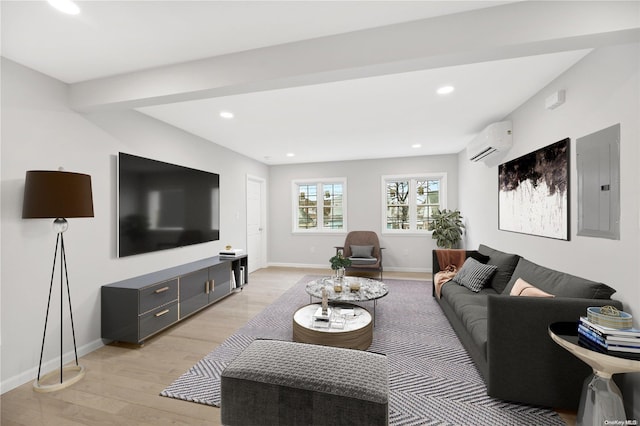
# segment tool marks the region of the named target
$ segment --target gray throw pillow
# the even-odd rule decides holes
[[[498,293],[503,293],[509,282],[520,258],[519,255],[507,253],[494,249],[480,243],[478,250],[478,252],[491,258],[485,263],[490,265],[494,265],[498,268],[488,284]]]
[[[454,277],[453,281],[475,292],[479,292],[490,279],[497,269],[497,266],[483,264],[472,258],[467,258],[462,267]]]
[[[361,246],[357,245],[350,245],[352,257],[361,258],[370,258],[372,257],[373,247],[372,245]]]

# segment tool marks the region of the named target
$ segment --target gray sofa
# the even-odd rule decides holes
[[[589,367],[552,341],[548,334],[548,324],[560,321],[576,321],[586,314],[586,307],[593,306],[613,305],[622,310],[622,303],[609,298],[616,291],[604,284],[588,280],[537,265],[515,254],[504,253],[481,244],[478,250],[465,251],[466,258],[473,257],[488,265],[495,265],[497,269],[485,286],[477,293],[453,281],[443,284],[438,302],[466,350],[474,361],[486,384],[490,396],[504,400],[563,409],[577,409],[584,379],[592,372]],[[542,297],[509,296],[511,289],[519,277],[536,287],[556,296],[552,298]],[[433,275],[440,271],[437,250],[433,250]]]

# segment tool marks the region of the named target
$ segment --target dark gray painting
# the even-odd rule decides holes
[[[558,239],[569,240],[569,154],[570,140],[567,138],[503,164],[499,165],[499,229],[504,230]]]

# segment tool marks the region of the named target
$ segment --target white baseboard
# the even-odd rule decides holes
[[[322,264],[312,264],[290,263],[275,263],[271,262],[266,265],[269,267],[276,267],[299,268],[322,269],[330,271],[330,267],[328,263]]]
[[[35,366],[27,370],[14,376],[0,382],[0,394],[3,394],[24,384],[35,380],[38,370],[38,366]],[[102,339],[98,339],[85,345],[77,348],[79,358],[105,345],[104,344]],[[41,370],[41,377],[51,371],[58,369],[60,365],[60,361],[59,357],[43,363]],[[63,354],[63,362],[66,366],[67,363],[75,360],[75,355],[73,350]]]
[[[301,268],[325,269],[329,272],[330,268],[327,264],[309,264],[287,263],[268,263],[268,267],[278,267]],[[385,266],[384,269],[385,271],[396,272],[408,272],[425,273],[423,272],[431,273],[433,269],[429,268],[415,268],[397,267],[393,267]]]

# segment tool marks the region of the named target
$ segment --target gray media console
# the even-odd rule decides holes
[[[217,256],[102,286],[101,291],[101,338],[122,342],[141,344],[148,338],[198,311],[231,294],[236,289],[240,289],[248,283],[248,259],[247,255],[230,258],[221,258]]]

